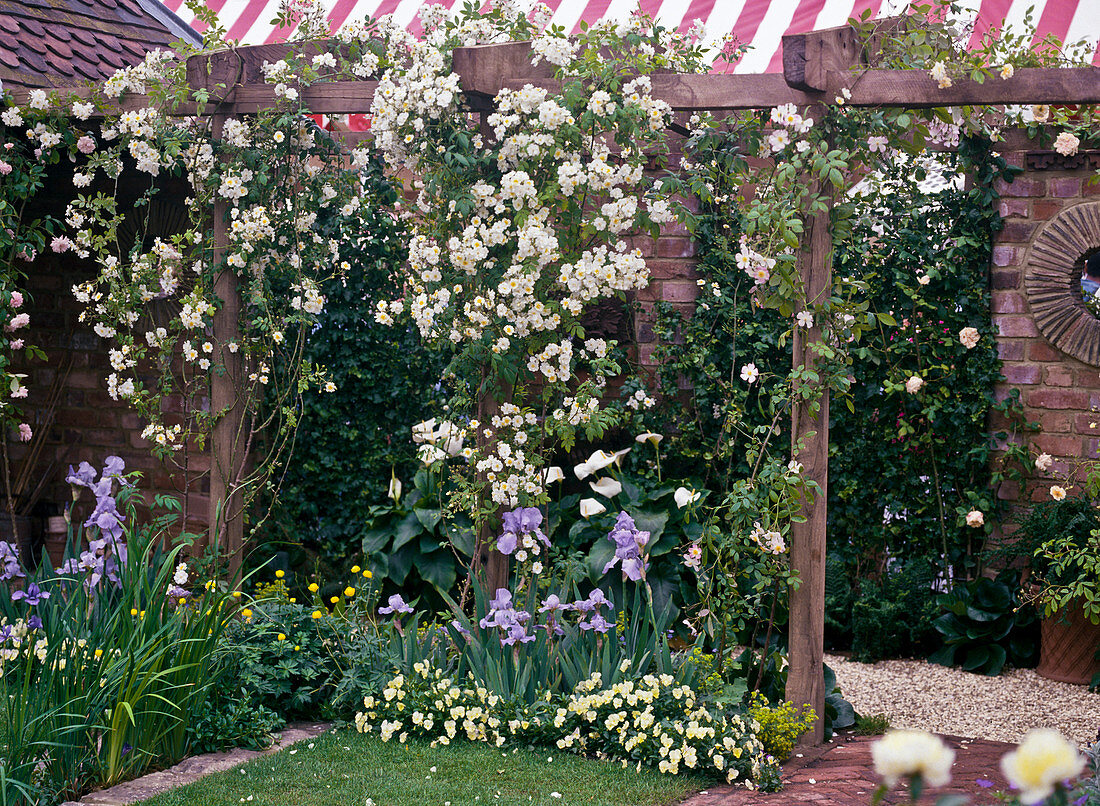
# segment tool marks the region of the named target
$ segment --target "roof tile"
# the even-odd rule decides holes
[[[181,23],[174,29],[170,12],[159,13],[148,5],[158,0],[0,0],[0,65],[16,74],[3,73],[6,86],[63,86],[87,80],[100,81],[112,75],[117,69],[138,63],[149,50],[166,47],[182,35],[186,28]]]

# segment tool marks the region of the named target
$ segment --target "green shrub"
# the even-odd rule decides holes
[[[336,388],[335,392],[306,391],[300,399],[296,449],[287,460],[272,520],[264,526],[265,541],[252,560],[261,564],[277,551],[291,551],[290,566],[311,566],[310,557],[316,557],[324,571],[343,570],[358,553],[371,506],[385,500],[391,473],[408,484],[419,465],[409,427],[440,412],[444,393],[439,383],[447,357],[424,347],[411,320],[384,328],[373,320],[376,302],[399,296],[397,269],[406,261],[408,236],[406,224],[389,213],[387,208],[397,197],[397,189],[376,161],[363,169],[363,236],[355,239],[340,238],[341,259],[352,266],[345,276],[331,280],[320,289],[327,303],[303,350],[303,361],[325,367]]]
[[[759,724],[758,737],[764,745],[765,751],[781,762],[787,760],[800,737],[813,726],[817,719],[815,711],[811,708],[807,707],[801,711],[790,701],[782,701],[776,706],[770,705],[764,696],[758,692],[752,692],[747,715]]]
[[[938,597],[938,603],[945,611],[933,624],[942,637],[944,646],[929,656],[929,661],[947,666],[959,666],[967,671],[992,676],[999,675],[1006,663],[1017,668],[1037,665],[1039,658],[1038,616],[1035,609],[1022,603],[1019,596],[1018,576],[1013,572],[1008,572],[996,580],[983,577],[954,587],[951,591]]]
[[[863,716],[858,717],[855,725],[854,732],[858,735],[865,736],[885,734],[890,728],[890,719],[885,713]]]
[[[218,690],[197,708],[193,710],[187,730],[189,753],[198,754],[240,748],[255,750],[267,749],[273,742],[272,733],[285,725],[285,720],[274,711],[255,701],[246,689]]]
[[[395,666],[384,639],[355,607],[349,612],[331,614],[322,603],[305,604],[276,600],[262,600],[249,605],[250,618],[232,621],[227,627],[218,648],[217,663],[222,674],[244,690],[255,707],[263,706],[285,720],[329,718],[348,715],[347,711],[358,704],[352,699],[364,688],[372,688],[381,677],[392,672]]]
[[[936,572],[931,562],[919,559],[908,562],[892,573],[888,573],[877,583],[865,581],[852,609],[852,659],[862,662],[873,662],[885,658],[908,657],[923,657],[937,644],[937,634],[932,621],[940,614],[934,587]]]

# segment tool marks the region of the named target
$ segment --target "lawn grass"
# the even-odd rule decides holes
[[[660,806],[678,803],[690,793],[706,787],[710,780],[699,776],[668,776],[649,769],[622,768],[621,763],[603,762],[549,750],[499,750],[483,744],[458,741],[448,747],[432,747],[421,741],[383,743],[379,738],[343,730],[252,761],[232,771],[212,774],[193,784],[142,801],[143,806],[239,806],[242,802],[266,806],[365,806],[370,798],[376,806],[465,806],[477,804],[560,806],[567,803],[594,806]]]

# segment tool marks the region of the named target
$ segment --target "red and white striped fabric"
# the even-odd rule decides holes
[[[601,19],[620,19],[630,14],[637,5],[667,26],[687,30],[697,18],[705,22],[708,40],[716,41],[731,32],[751,48],[733,71],[740,73],[781,72],[781,36],[837,26],[869,9],[874,17],[892,15],[906,4],[899,0],[545,0],[554,13],[552,22],[575,32],[581,20],[591,24]],[[1100,51],[1095,48],[1100,25],[1097,0],[968,0],[972,11],[976,10],[975,39],[993,27],[1018,26],[1032,6],[1039,37],[1052,34],[1067,42],[1088,38],[1095,63],[1100,64]],[[279,0],[209,0],[209,4],[227,28],[230,38],[249,45],[280,41],[289,31],[277,29],[271,23],[279,7]],[[391,14],[414,33],[421,32],[417,12],[426,0],[326,0],[333,31],[348,21]],[[164,0],[165,5],[201,31],[203,26],[195,21],[182,0]],[[444,6],[459,8],[463,0],[442,0]]]

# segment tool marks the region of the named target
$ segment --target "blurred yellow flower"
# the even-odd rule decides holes
[[[370,580],[373,576],[372,572],[369,570],[364,570],[362,573],[363,578]]]
[[[135,618],[138,614],[138,610],[136,608],[132,608],[130,612],[131,616],[135,616]]]
[[[1085,760],[1078,752],[1076,747],[1055,730],[1045,729],[1030,730],[1016,749],[1006,754],[1001,760],[1001,769],[1009,783],[1020,791],[1020,799],[1025,805],[1040,803],[1053,792],[1056,785],[1063,781],[1076,778],[1084,770]]]
[[[244,608],[242,611],[242,616],[246,619],[251,619],[253,612],[250,608]]]
[[[233,591],[232,596],[235,598],[241,598],[241,594],[242,595],[240,591]]]
[[[286,635],[282,633],[278,633],[277,640],[281,642],[286,640]]]
[[[285,577],[285,573],[284,571],[280,569],[281,570],[276,570],[275,574],[276,578],[281,579]]]
[[[319,590],[319,586],[315,583],[311,583],[308,587],[308,591],[315,593]]]
[[[322,612],[319,610],[315,610],[311,615],[313,619],[317,620],[322,618]]]
[[[344,591],[344,595],[349,598],[354,596],[356,592],[356,588],[348,586]]]
[[[103,650],[99,648],[98,648],[94,650],[94,655],[96,659],[97,659],[101,658],[103,654]]]
[[[354,565],[351,569],[351,573],[355,574],[360,572],[360,566],[356,565]]]
[[[334,604],[338,603],[340,597],[336,596],[332,596],[331,598],[330,596],[330,602]]]

